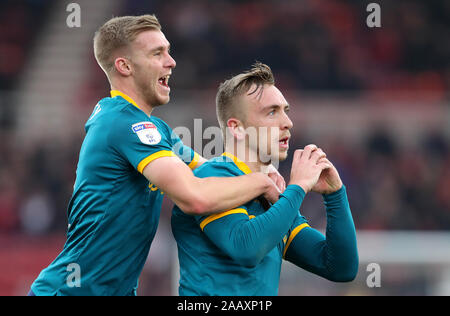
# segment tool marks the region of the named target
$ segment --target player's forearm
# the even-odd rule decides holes
[[[339,190],[332,194],[324,195],[324,201],[327,213],[327,227],[326,231],[327,247],[327,256],[329,264],[328,269],[331,274],[336,278],[346,281],[352,280],[356,276],[359,261],[358,257],[356,232],[348,200],[345,185]]]
[[[204,231],[215,244],[236,261],[247,266],[253,266],[257,264],[281,241],[288,231],[297,215],[305,194],[299,186],[291,185],[284,192],[276,203],[264,213],[249,220],[243,216],[227,216],[221,221],[217,220],[207,225]]]
[[[265,193],[272,188],[272,182],[267,176],[261,173],[252,173],[248,175],[236,177],[219,177],[201,178],[195,177],[191,170],[178,157],[163,157],[153,161],[144,168],[143,173],[148,180],[163,191],[184,212],[191,215],[206,215],[237,207]]]
[[[305,193],[301,187],[294,185],[290,185],[280,197],[280,200],[273,205],[264,213],[236,227],[229,236],[232,242],[234,255],[238,254],[245,259],[251,265],[256,265],[281,241],[288,231],[297,215],[304,198]]]
[[[199,206],[195,211],[195,215],[207,215],[235,208],[248,202],[265,193],[270,188],[270,179],[262,173],[252,173],[247,175],[236,177],[218,177],[196,178],[197,184],[195,189],[197,198],[200,201]]]
[[[356,233],[347,197],[345,187],[344,187],[332,194],[324,196],[324,200],[327,211],[327,221],[326,236],[314,229],[306,227],[295,237],[287,250],[286,259],[307,270],[333,281],[342,282],[354,280],[358,267],[358,257],[356,237]]]
[[[204,163],[208,161],[207,159],[202,157],[203,156],[198,156],[198,160],[194,168],[193,169],[193,170],[199,167],[204,164]]]

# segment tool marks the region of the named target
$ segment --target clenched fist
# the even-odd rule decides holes
[[[327,160],[324,152],[314,144],[306,145],[304,149],[295,151],[292,164],[289,184],[295,184],[300,186],[307,193],[315,187],[323,171],[324,170],[333,167],[331,163]]]
[[[329,194],[337,191],[341,188],[343,184],[341,179],[337,170],[331,162],[325,157],[319,159],[318,163],[328,163],[331,167],[324,169],[321,174],[317,182],[312,189],[312,191],[322,194]]]

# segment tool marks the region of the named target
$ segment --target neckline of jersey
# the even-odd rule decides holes
[[[228,152],[224,152],[221,156],[225,156],[231,159],[235,164],[244,174],[248,174],[252,172],[251,170],[246,163],[241,160],[232,154]]]
[[[117,96],[119,96],[121,97],[134,106],[138,109],[145,113],[137,104],[133,99],[124,93],[118,90],[111,90],[110,93],[111,97],[113,98]],[[146,115],[148,116],[147,113]]]

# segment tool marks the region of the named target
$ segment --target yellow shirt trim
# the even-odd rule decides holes
[[[141,108],[137,105],[137,104],[132,98],[125,94],[117,90],[111,90],[111,92],[110,93],[112,98],[117,97],[115,96],[120,96],[132,104],[139,109]]]
[[[195,169],[195,168],[197,165],[199,161],[200,157],[200,155],[196,152],[194,152],[194,156],[192,160],[189,164],[188,166],[191,170]]]
[[[306,227],[310,227],[307,223],[303,223],[295,228],[291,233],[284,249],[283,253],[283,257],[284,259],[287,250],[292,241],[295,237],[302,229]]]
[[[211,215],[204,219],[200,224],[200,228],[203,230],[205,226],[213,221],[223,217],[231,214],[242,213],[248,215],[247,211],[245,209],[241,208],[236,208],[238,209],[234,209],[223,212],[217,214]]]
[[[236,165],[244,174],[248,174],[252,172],[250,168],[242,161],[231,153],[226,152],[221,155],[224,156],[225,156],[233,160],[233,161]]]
[[[142,173],[145,167],[151,162],[156,159],[163,157],[169,157],[176,156],[172,151],[162,150],[163,151],[156,152],[145,158],[138,164],[137,169],[138,172]]]

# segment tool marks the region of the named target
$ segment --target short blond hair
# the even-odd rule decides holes
[[[115,58],[114,53],[120,49],[125,48],[142,32],[149,30],[162,30],[161,26],[155,15],[143,15],[139,16],[127,16],[115,17],[109,20],[96,31],[94,38],[94,52],[96,60],[108,77],[114,68],[114,62]]]
[[[265,84],[274,85],[275,81],[271,68],[267,65],[260,62],[256,62],[251,69],[243,73],[237,75],[227,80],[220,84],[216,97],[216,113],[224,138],[226,134],[227,121],[233,117],[243,120],[247,119],[243,116],[243,112],[237,101],[238,98],[246,93],[250,95],[258,92],[258,98],[262,93]],[[249,91],[254,84],[255,86],[254,91]]]

